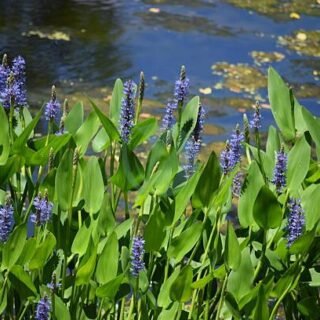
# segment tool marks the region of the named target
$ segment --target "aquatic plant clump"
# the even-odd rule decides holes
[[[320,200],[320,167],[318,127],[320,120],[298,103],[292,104],[292,92],[273,68],[269,68],[268,83],[271,109],[276,118],[277,127],[261,133],[259,113],[253,115],[254,143],[250,142],[249,120],[245,115],[243,133],[238,124],[220,154],[208,147],[211,155],[203,161],[205,154],[199,155],[203,139],[204,111],[199,96],[188,99],[186,95],[188,83],[178,83],[179,89],[162,120],[162,128],[156,117],[143,117],[144,78],[142,74],[136,99],[134,81],[116,80],[107,114],[90,99],[86,102],[92,109],[86,114],[82,102],[70,107],[64,104],[60,124],[56,121],[59,109],[54,89],[51,100],[44,113],[49,121],[47,132],[39,136],[41,111],[31,120],[26,106],[17,109],[11,102],[9,110],[0,104],[0,289],[0,318],[9,319],[121,319],[247,319],[274,320],[283,312],[290,318],[309,319],[311,312],[315,312],[312,318],[317,319],[318,309],[320,216],[315,209]],[[23,73],[24,61],[17,59],[12,78]],[[272,160],[280,140],[283,145],[277,153],[274,169]],[[181,67],[180,81],[186,80],[185,68]],[[290,165],[286,165],[290,153]]]

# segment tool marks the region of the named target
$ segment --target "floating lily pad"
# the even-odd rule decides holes
[[[222,87],[236,93],[247,92],[251,94],[255,94],[258,90],[267,86],[267,79],[265,75],[258,69],[252,66],[245,64],[230,64],[226,62],[222,62],[215,64],[211,67],[214,74],[223,76]]]
[[[294,51],[300,54],[317,57],[320,57],[320,30],[311,31],[303,30],[298,30],[293,33],[293,35],[287,36],[278,36],[278,42],[289,49]]]
[[[227,0],[225,1],[237,7],[238,7],[254,11],[261,14],[265,15],[275,20],[288,20],[293,18],[293,12],[295,18],[301,14],[316,16],[320,16],[320,6],[316,4],[314,0],[257,0],[253,1],[247,0]]]
[[[250,51],[250,55],[254,60],[255,64],[260,65],[267,63],[275,62],[279,62],[283,60],[285,57],[285,55],[279,52],[272,52],[256,51],[252,51],[251,53]]]
[[[41,31],[42,30],[30,30],[30,31],[22,33],[23,36],[31,37],[34,36],[45,39],[63,41],[70,41],[71,39],[70,35],[67,34],[67,33],[60,31],[53,31],[49,33]]]
[[[211,21],[203,17],[192,15],[185,15],[170,13],[165,11],[161,11],[157,13],[152,12],[148,11],[149,12],[140,12],[136,14],[143,19],[144,23],[148,25],[155,25],[163,27],[174,31],[181,32],[190,32],[195,31],[211,35],[227,36],[231,36],[235,35],[235,31],[228,27],[219,26]]]

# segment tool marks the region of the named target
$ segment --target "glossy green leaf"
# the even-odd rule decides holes
[[[37,290],[34,284],[30,275],[24,270],[22,266],[18,265],[13,265],[10,271],[10,273],[19,281],[18,286],[19,284],[19,290],[29,291],[29,295],[35,295],[37,294]],[[22,286],[24,286],[27,288],[22,288]]]
[[[81,156],[85,154],[89,144],[97,132],[99,128],[100,124],[99,119],[96,114],[95,112],[91,112],[81,126],[74,135],[74,139],[79,149],[79,152]]]
[[[239,268],[236,270],[232,270],[228,278],[227,287],[227,291],[231,293],[238,303],[241,299],[243,297],[251,291],[254,277],[254,271],[251,260],[250,255],[250,250],[247,246],[241,253],[241,262]]]
[[[307,174],[309,168],[310,162],[311,147],[307,142],[304,136],[296,142],[294,146],[290,151],[288,155],[287,181],[287,185],[290,191],[297,191],[300,187],[300,186]]]
[[[89,99],[90,102],[92,107],[97,115],[103,127],[109,136],[110,140],[113,140],[118,141],[120,137],[117,128],[116,128],[111,120],[95,105],[93,101]]]
[[[241,226],[245,228],[254,224],[253,213],[254,200],[255,200],[261,188],[264,184],[264,180],[259,168],[256,162],[252,161],[248,169],[248,174],[244,183],[245,187],[243,192],[239,200],[238,209],[238,215]]]
[[[118,291],[121,284],[124,280],[124,274],[122,274],[120,275],[101,286],[97,288],[96,293],[97,296],[101,298],[108,298],[112,301],[115,297]]]
[[[269,98],[271,106],[271,110],[275,120],[283,135],[286,140],[292,140],[295,136],[295,131],[292,105],[290,92],[288,88],[279,75],[271,66],[268,71],[268,90]]]
[[[14,155],[8,158],[6,164],[2,166],[0,166],[0,184],[4,184],[14,173],[19,172],[19,171],[23,166],[25,163],[25,161],[23,157],[19,155]]]
[[[71,318],[68,307],[67,306],[59,296],[55,295],[55,306],[54,315],[55,315],[57,320],[71,320]]]
[[[303,108],[301,109],[303,117],[303,118],[307,126],[309,132],[317,146],[317,148],[320,148],[320,119],[311,114],[307,109]]]
[[[312,232],[307,232],[303,234],[294,241],[289,250],[290,253],[293,254],[307,254],[308,251],[315,237],[314,232],[310,231]]]
[[[12,153],[18,153],[21,151],[21,147],[23,147],[26,143],[33,131],[40,119],[42,114],[42,107],[41,109],[29,124],[21,134],[22,135],[18,136],[14,143],[12,147]]]
[[[208,207],[210,204],[213,197],[219,186],[221,177],[220,164],[214,151],[212,151],[204,169],[202,172],[196,188],[192,197],[192,202],[193,206],[197,208]]]
[[[170,293],[171,287],[177,278],[180,272],[180,270],[179,268],[175,268],[173,272],[166,280],[161,286],[157,302],[160,307],[167,308],[172,301],[170,297]]]
[[[269,312],[268,301],[269,303],[268,297],[266,293],[263,285],[260,285],[257,298],[257,301],[254,309],[253,320],[268,320],[269,318]]]
[[[0,107],[0,124],[1,128],[0,141],[0,165],[4,165],[6,163],[9,156],[10,149],[9,134],[9,126],[8,119],[3,107],[1,105]]]
[[[97,264],[96,274],[96,278],[99,283],[104,284],[114,279],[117,275],[119,259],[119,249],[117,236],[115,232],[112,232],[109,237],[99,257]]]
[[[84,285],[89,283],[91,277],[94,271],[96,263],[97,249],[98,248],[94,248],[91,253],[89,258],[88,259],[84,264],[80,266],[76,274],[76,280],[75,282],[76,286]]]
[[[319,222],[320,218],[320,209],[319,211],[320,203],[320,185],[318,184],[312,184],[302,192],[301,201],[302,208],[304,209],[305,215],[305,226],[307,231],[312,230],[317,223]]]
[[[145,247],[146,252],[157,251],[160,249],[165,238],[166,234],[165,228],[166,224],[166,218],[164,214],[161,210],[155,210],[155,211],[150,217],[147,223],[144,231]]]
[[[101,128],[95,137],[92,142],[92,147],[95,152],[98,153],[106,149],[110,146],[110,139],[107,133],[104,128]]]
[[[114,230],[117,235],[117,238],[120,239],[126,235],[127,233],[131,228],[134,221],[133,218],[129,218],[129,219],[123,221],[122,223],[118,224]]]
[[[253,216],[257,224],[262,228],[266,230],[272,228],[276,228],[280,226],[282,219],[282,211],[279,203],[276,197],[271,190],[267,186],[263,186],[260,190],[254,203],[253,212]]]
[[[232,223],[231,224],[229,220],[228,222],[226,238],[224,256],[225,262],[228,267],[233,270],[235,270],[239,267],[241,260],[241,252],[239,243],[237,237],[233,228]]]
[[[36,269],[40,269],[44,266],[48,259],[51,255],[52,254],[56,244],[56,239],[54,235],[50,232],[48,232],[45,239],[41,244],[36,247],[34,254],[29,264],[29,267],[31,270]]]
[[[191,296],[192,292],[191,283],[192,285],[193,274],[192,267],[188,265],[182,269],[178,276],[174,281],[170,289],[170,298],[174,301],[185,302],[189,300]]]
[[[101,207],[104,195],[104,184],[102,175],[100,167],[98,162],[98,158],[91,156],[85,164],[83,172],[83,198],[85,202],[84,209],[88,212],[92,214],[97,212]]]
[[[123,95],[123,84],[121,80],[122,79],[117,79],[114,85],[110,106],[110,117],[115,125],[116,124],[117,127],[120,119],[121,108],[121,104]]]
[[[70,208],[72,200],[72,194],[71,189],[72,191],[73,169],[73,149],[67,149],[64,154],[62,158],[58,167],[55,182],[55,192],[59,206],[61,207],[61,209],[66,211]]]
[[[72,253],[77,254],[81,257],[87,252],[87,250],[91,236],[92,224],[89,224],[89,220],[86,220],[82,225],[80,229],[78,229],[72,244],[71,251]]]
[[[16,262],[20,256],[26,242],[27,230],[26,224],[22,224],[15,228],[14,230],[9,237],[8,241],[5,243],[3,248],[2,255],[2,264],[1,268],[2,270],[6,269],[10,270],[11,268]]]
[[[154,118],[150,118],[140,122],[133,127],[131,132],[131,136],[129,146],[132,150],[139,145],[144,142],[148,140],[148,138],[155,134],[157,130],[158,126],[157,125],[157,120]]]
[[[84,113],[83,102],[79,102],[75,104],[67,115],[64,121],[65,129],[68,133],[75,134],[82,124],[83,123]]]
[[[112,183],[113,183],[126,192],[130,190],[133,190],[137,188],[142,184],[144,177],[144,171],[142,166],[139,160],[135,154],[125,145],[122,146],[119,162],[120,161],[118,169],[114,176],[111,179]]]
[[[202,231],[202,223],[200,222],[194,222],[189,228],[184,231],[178,236],[174,238],[173,239],[170,245],[167,253],[168,257],[174,259],[176,263],[179,263],[189,251],[191,251],[198,241],[201,235]]]

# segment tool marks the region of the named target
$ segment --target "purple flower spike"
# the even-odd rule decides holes
[[[175,102],[169,101],[167,104],[166,111],[162,121],[162,128],[165,130],[171,130],[175,122],[174,114],[174,110],[177,108],[177,104]]]
[[[236,164],[234,161],[234,158],[233,153],[231,149],[230,143],[227,141],[225,149],[221,152],[220,157],[220,161],[221,167],[225,176],[226,175],[233,169]]]
[[[14,222],[13,212],[14,213],[13,207],[11,204],[7,203],[2,207],[0,209],[0,242],[6,242],[13,228]]]
[[[7,80],[6,85],[6,86],[2,92],[0,92],[0,100],[4,108],[9,109],[10,109],[11,104],[13,104],[13,106],[17,106],[19,105],[17,104],[22,102],[24,98],[16,81],[15,81],[13,72],[11,72]]]
[[[180,75],[180,79],[175,82],[175,87],[174,96],[177,101],[182,104],[184,100],[188,94],[189,90],[189,78],[186,77],[186,73],[184,65],[183,67],[182,65]]]
[[[261,127],[261,121],[262,117],[260,111],[260,105],[257,101],[255,111],[252,120],[250,122],[250,128],[257,130],[259,130]]]
[[[53,205],[52,202],[48,201],[48,198],[46,194],[43,198],[43,196],[39,193],[39,194],[34,200],[33,204],[36,210],[36,212],[35,213],[31,215],[31,221],[34,223],[38,225],[42,225],[49,221],[51,217]]]
[[[133,81],[129,80],[130,81],[125,82],[123,92],[124,96],[122,99],[121,111],[120,120],[120,135],[123,142],[128,143],[131,131],[134,125],[135,108],[134,107],[134,100],[136,92],[136,85]]]
[[[36,320],[47,320],[50,318],[51,302],[49,298],[46,295],[42,298],[41,298],[37,305],[35,317]]]
[[[272,182],[276,187],[277,192],[280,193],[282,192],[286,185],[286,181],[287,161],[287,156],[284,150],[283,145],[278,153],[277,151],[276,158],[276,164],[274,169]]]
[[[143,259],[144,253],[144,246],[145,242],[143,238],[141,236],[137,236],[133,238],[133,242],[131,256],[131,266],[130,270],[133,277],[137,277],[139,276],[139,272],[142,271],[145,267]]]
[[[237,125],[236,128],[231,136],[230,143],[231,148],[233,155],[233,159],[234,165],[235,165],[240,162],[241,158],[242,147],[242,143],[244,140],[244,136],[242,132],[240,130],[239,125]]]
[[[46,120],[50,121],[54,121],[57,117],[59,115],[61,106],[60,105],[56,98],[56,91],[55,86],[52,86],[52,90],[51,99],[46,105],[45,110],[45,114]]]
[[[291,198],[288,203],[289,209],[290,209],[288,219],[288,248],[289,246],[290,248],[294,241],[302,235],[303,229],[305,223],[304,216],[304,212],[301,206],[301,202],[300,199],[293,199]]]
[[[201,144],[201,135],[203,130],[204,124],[205,111],[201,104],[200,104],[198,113],[197,122],[192,134],[191,138],[187,141],[186,146],[186,155],[187,163],[185,166],[186,176],[189,177],[194,173],[194,163],[198,156],[200,152]]]
[[[232,188],[232,192],[234,196],[235,197],[239,198],[241,194],[242,186],[242,173],[239,171],[235,176],[233,179]]]
[[[25,61],[23,57],[19,56],[13,60],[12,71],[14,75],[15,84],[19,90],[19,94],[16,95],[15,100],[15,105],[18,107],[23,107],[27,105],[27,97],[25,85],[26,85],[26,73],[25,69],[26,69],[25,65]]]
[[[3,56],[2,65],[0,65],[0,95],[5,89],[7,84],[7,80],[10,74],[10,69],[8,65],[7,59],[7,55],[6,54]]]

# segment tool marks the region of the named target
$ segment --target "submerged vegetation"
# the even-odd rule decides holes
[[[244,117],[243,126],[237,125],[218,156],[213,150],[204,162],[197,160],[202,143],[202,132],[205,120],[205,108],[198,97],[188,98],[189,79],[183,66],[175,84],[172,99],[168,102],[160,129],[156,117],[142,118],[145,86],[143,73],[137,86],[132,80],[115,82],[107,115],[89,97],[90,112],[85,115],[83,103],[77,103],[69,109],[68,100],[61,104],[53,86],[49,101],[35,116],[31,116],[26,98],[24,58],[18,57],[10,65],[6,55],[0,68],[0,286],[0,313],[4,319],[160,319],[245,319],[274,320],[280,311],[289,319],[318,319],[319,312],[320,260],[320,169],[319,165],[320,135],[320,120],[300,104],[275,70],[270,67],[267,80],[271,109],[278,129],[270,125],[265,144],[260,132],[263,121],[258,102],[252,115]],[[41,136],[35,134],[40,118],[46,118],[48,134]],[[145,160],[138,156],[147,142],[150,147]],[[239,84],[239,90],[246,90],[247,82]]]

